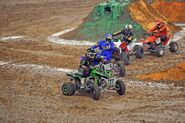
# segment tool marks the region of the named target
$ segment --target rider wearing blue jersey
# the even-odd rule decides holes
[[[105,62],[109,61],[110,60],[111,60],[113,53],[115,50],[115,46],[112,40],[112,35],[110,34],[106,34],[105,36],[105,40],[101,40],[97,43],[98,44],[93,46],[89,49],[91,50],[95,50],[93,49],[99,48],[99,49],[101,52],[99,56],[97,57],[100,58]]]

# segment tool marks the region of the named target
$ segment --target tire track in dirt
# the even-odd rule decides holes
[[[0,103],[5,104],[3,105],[8,105],[9,101],[8,103],[8,100],[2,97],[0,97]]]

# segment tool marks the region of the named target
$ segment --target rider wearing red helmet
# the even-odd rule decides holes
[[[167,28],[164,22],[160,20],[157,20],[156,25],[153,29],[150,30],[150,32],[156,32],[157,33],[157,37],[158,35],[163,43],[164,40],[165,42],[167,38]]]

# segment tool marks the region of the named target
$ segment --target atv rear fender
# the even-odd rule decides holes
[[[74,74],[76,73],[67,73],[66,75],[70,78],[71,82],[72,80],[79,81],[80,83],[81,78],[78,76]]]

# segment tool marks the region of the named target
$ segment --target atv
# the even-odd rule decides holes
[[[116,75],[123,77],[125,74],[125,66],[123,62],[120,58],[119,54],[117,54],[116,50],[113,54],[113,58],[109,61],[105,63],[101,61],[103,60],[99,58],[98,57],[99,53],[100,55],[100,51],[98,50],[95,50],[91,51],[87,51],[87,53],[85,53],[85,56],[81,56],[80,60],[80,64],[79,68],[80,70],[82,65],[87,64],[93,67],[98,65],[99,66],[102,68],[104,68],[104,70],[108,70],[112,72],[115,76]]]
[[[113,76],[111,71],[104,70],[96,66],[96,67],[90,69],[90,73],[88,77],[83,77],[83,73],[79,72],[69,73],[66,75],[70,78],[71,82],[64,83],[61,88],[64,95],[69,96],[70,96],[74,95],[76,91],[81,92],[79,93],[84,93],[84,92],[89,94],[94,100],[98,100],[100,97],[100,92],[102,92],[108,89],[116,90],[116,92],[120,95],[124,95],[126,90],[126,87],[123,81],[121,80],[116,80]]]
[[[136,52],[137,47],[141,45],[141,44],[136,42],[137,40],[137,38],[134,38],[130,44],[128,44],[124,41],[123,41],[120,39],[115,39],[115,42],[114,42],[117,48],[118,48],[121,55],[121,57],[124,61],[125,66],[126,65],[129,65],[130,63],[130,58],[129,60],[130,55],[137,53]],[[141,58],[139,57],[135,56],[138,58]]]
[[[136,56],[142,58],[144,56],[144,52],[148,52],[153,53],[158,57],[162,57],[164,54],[164,50],[165,50],[169,49],[171,53],[172,52],[177,52],[178,50],[178,44],[172,40],[173,35],[168,35],[166,40],[162,41],[161,40],[158,32],[154,32],[150,33],[146,33],[145,36],[146,34],[146,39],[145,39],[139,43],[141,44],[137,46],[136,52]]]

